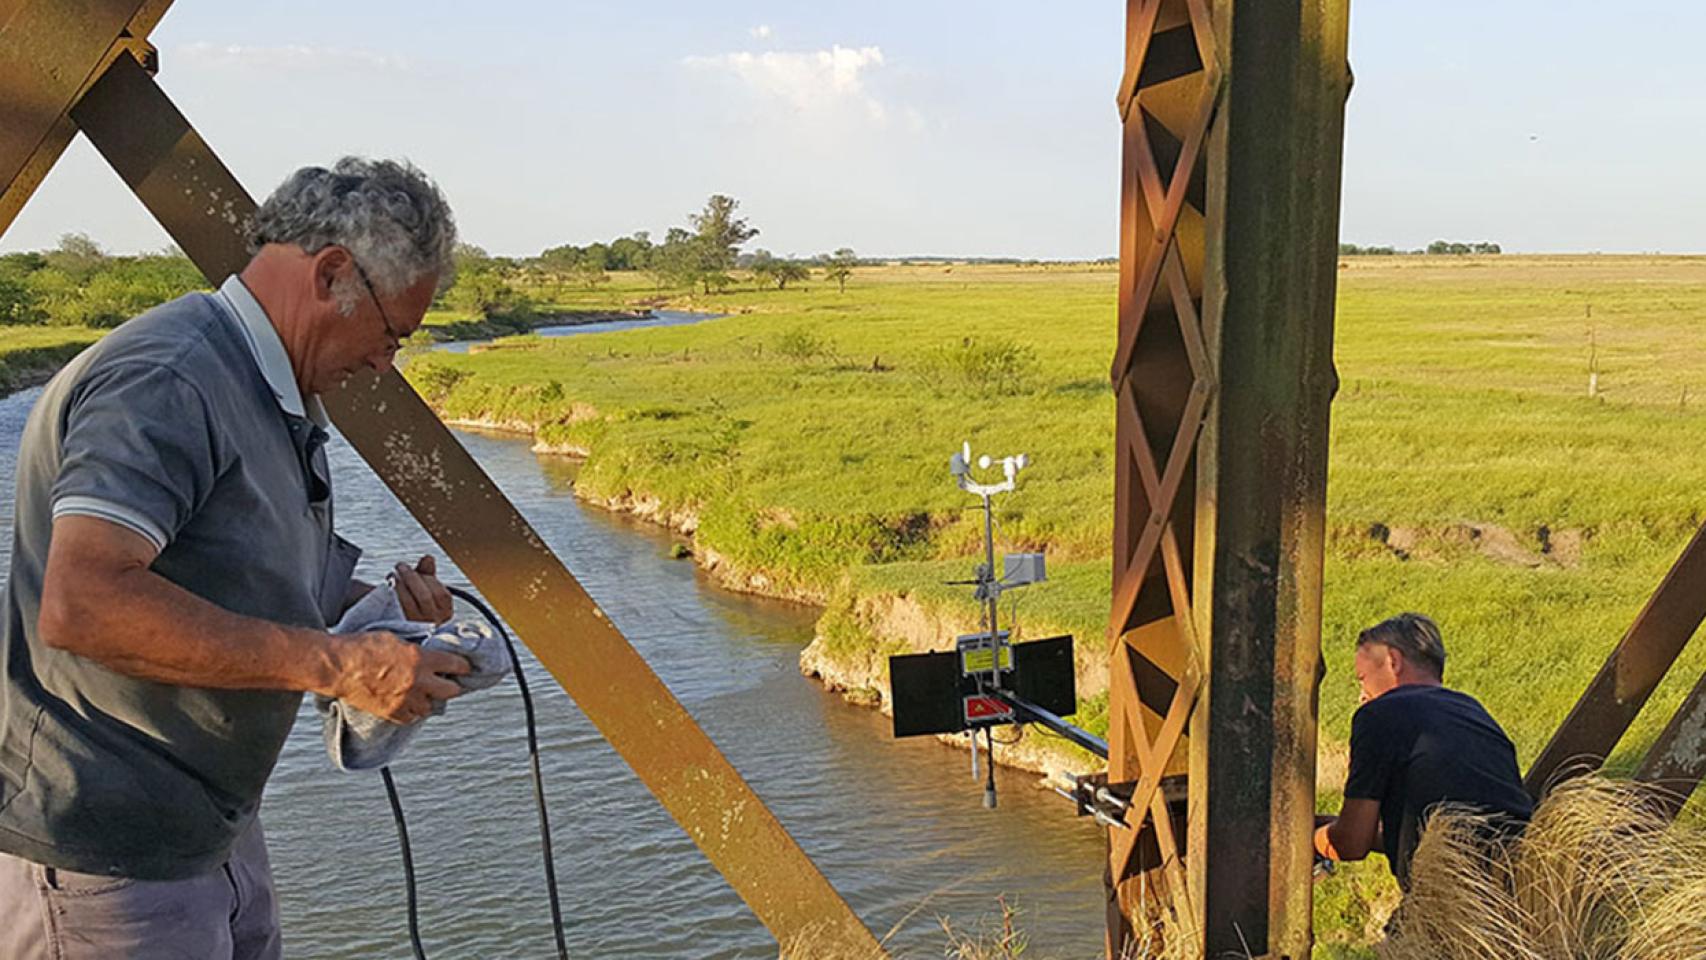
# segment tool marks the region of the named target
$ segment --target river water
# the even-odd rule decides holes
[[[971,931],[995,921],[998,896],[1015,906],[1033,945],[1027,956],[1086,958],[1100,954],[1102,924],[1100,834],[1029,774],[1001,772],[999,810],[985,811],[965,753],[927,740],[894,741],[883,715],[844,703],[798,673],[797,654],[812,635],[813,610],[722,591],[689,562],[668,559],[671,536],[655,527],[579,504],[572,495],[573,463],[533,455],[526,440],[458,431],[457,436],[622,629],[868,925],[901,956],[940,957],[945,941],[938,917]],[[523,652],[534,693],[570,953],[579,958],[775,957],[774,943],[751,913],[556,684]],[[554,956],[518,692],[508,684],[452,702],[393,767],[407,814],[420,886],[423,940],[433,960]],[[267,792],[262,814],[280,894],[288,957],[408,957],[401,867],[390,812],[377,774],[338,773],[326,761],[317,719],[306,703]],[[335,437],[331,449],[341,532],[367,549],[360,573],[376,581],[393,562],[433,550],[427,537],[347,444]],[[0,399],[0,531],[9,545],[15,450],[37,389]]]

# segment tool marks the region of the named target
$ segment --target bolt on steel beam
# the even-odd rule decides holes
[[[0,233],[5,232],[76,134],[76,126],[68,115],[69,107],[120,52],[151,50],[145,40],[173,0],[98,0],[78,6],[19,0],[0,0],[0,90],[17,93],[0,120]],[[106,51],[97,61],[87,60],[90,51],[97,48]]]

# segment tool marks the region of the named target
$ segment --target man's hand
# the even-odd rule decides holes
[[[454,612],[453,600],[447,589],[436,576],[436,561],[432,555],[424,555],[413,568],[405,563],[397,563],[392,573],[392,580],[404,614],[411,620],[439,624],[449,620]]]
[[[1344,803],[1340,815],[1335,818],[1318,818],[1314,844],[1316,852],[1325,858],[1336,861],[1354,861],[1364,859],[1380,843],[1380,807],[1378,801],[1359,798],[1347,798]]]
[[[465,658],[448,652],[427,650],[381,630],[349,637],[340,653],[340,675],[329,694],[352,706],[395,723],[408,724],[429,716],[436,701],[445,701],[460,695],[462,688],[448,677],[468,673],[472,667]]]

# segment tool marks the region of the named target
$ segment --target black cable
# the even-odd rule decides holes
[[[986,758],[987,776],[985,792],[985,807],[994,809],[996,802],[995,766],[993,751],[993,726],[984,728],[986,744]]]
[[[391,771],[388,766],[382,766],[380,770],[397,829],[403,862],[407,899],[407,914],[408,930],[414,957],[418,960],[426,960],[419,933],[418,920],[417,891],[411,848],[400,800]]]
[[[535,801],[539,816],[542,854],[555,938],[559,960],[567,960],[568,955],[553,855],[538,744],[534,707],[523,669],[513,641],[494,612],[471,592],[452,586],[446,586],[451,594],[475,607],[495,628],[504,641],[523,703]],[[411,848],[400,800],[390,768],[380,768],[399,836],[406,888],[408,931],[415,960],[426,960],[419,932],[417,887]]]
[[[562,960],[567,960],[568,955],[554,861],[548,814],[544,791],[534,707],[523,668],[513,641],[497,615],[481,600],[469,591],[449,585],[448,590],[453,596],[470,604],[492,624],[504,641],[523,702],[531,772],[538,815],[543,864],[558,956]]]

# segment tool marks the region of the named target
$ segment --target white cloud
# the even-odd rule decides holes
[[[817,113],[852,105],[857,106],[873,121],[881,123],[889,116],[886,105],[866,89],[865,77],[885,64],[881,48],[874,46],[851,48],[836,44],[827,50],[804,52],[737,52],[711,56],[692,56],[683,60],[688,66],[720,70],[731,74],[760,96],[784,103],[801,112]]]
[[[323,47],[295,44],[267,46],[198,42],[177,46],[174,51],[175,57],[189,64],[204,66],[233,66],[279,68],[316,68],[349,67],[384,70],[407,70],[410,62],[401,55],[335,47]]]
[[[766,24],[759,24],[749,29],[749,32],[754,38],[764,40],[771,38],[773,31],[770,25]]]

